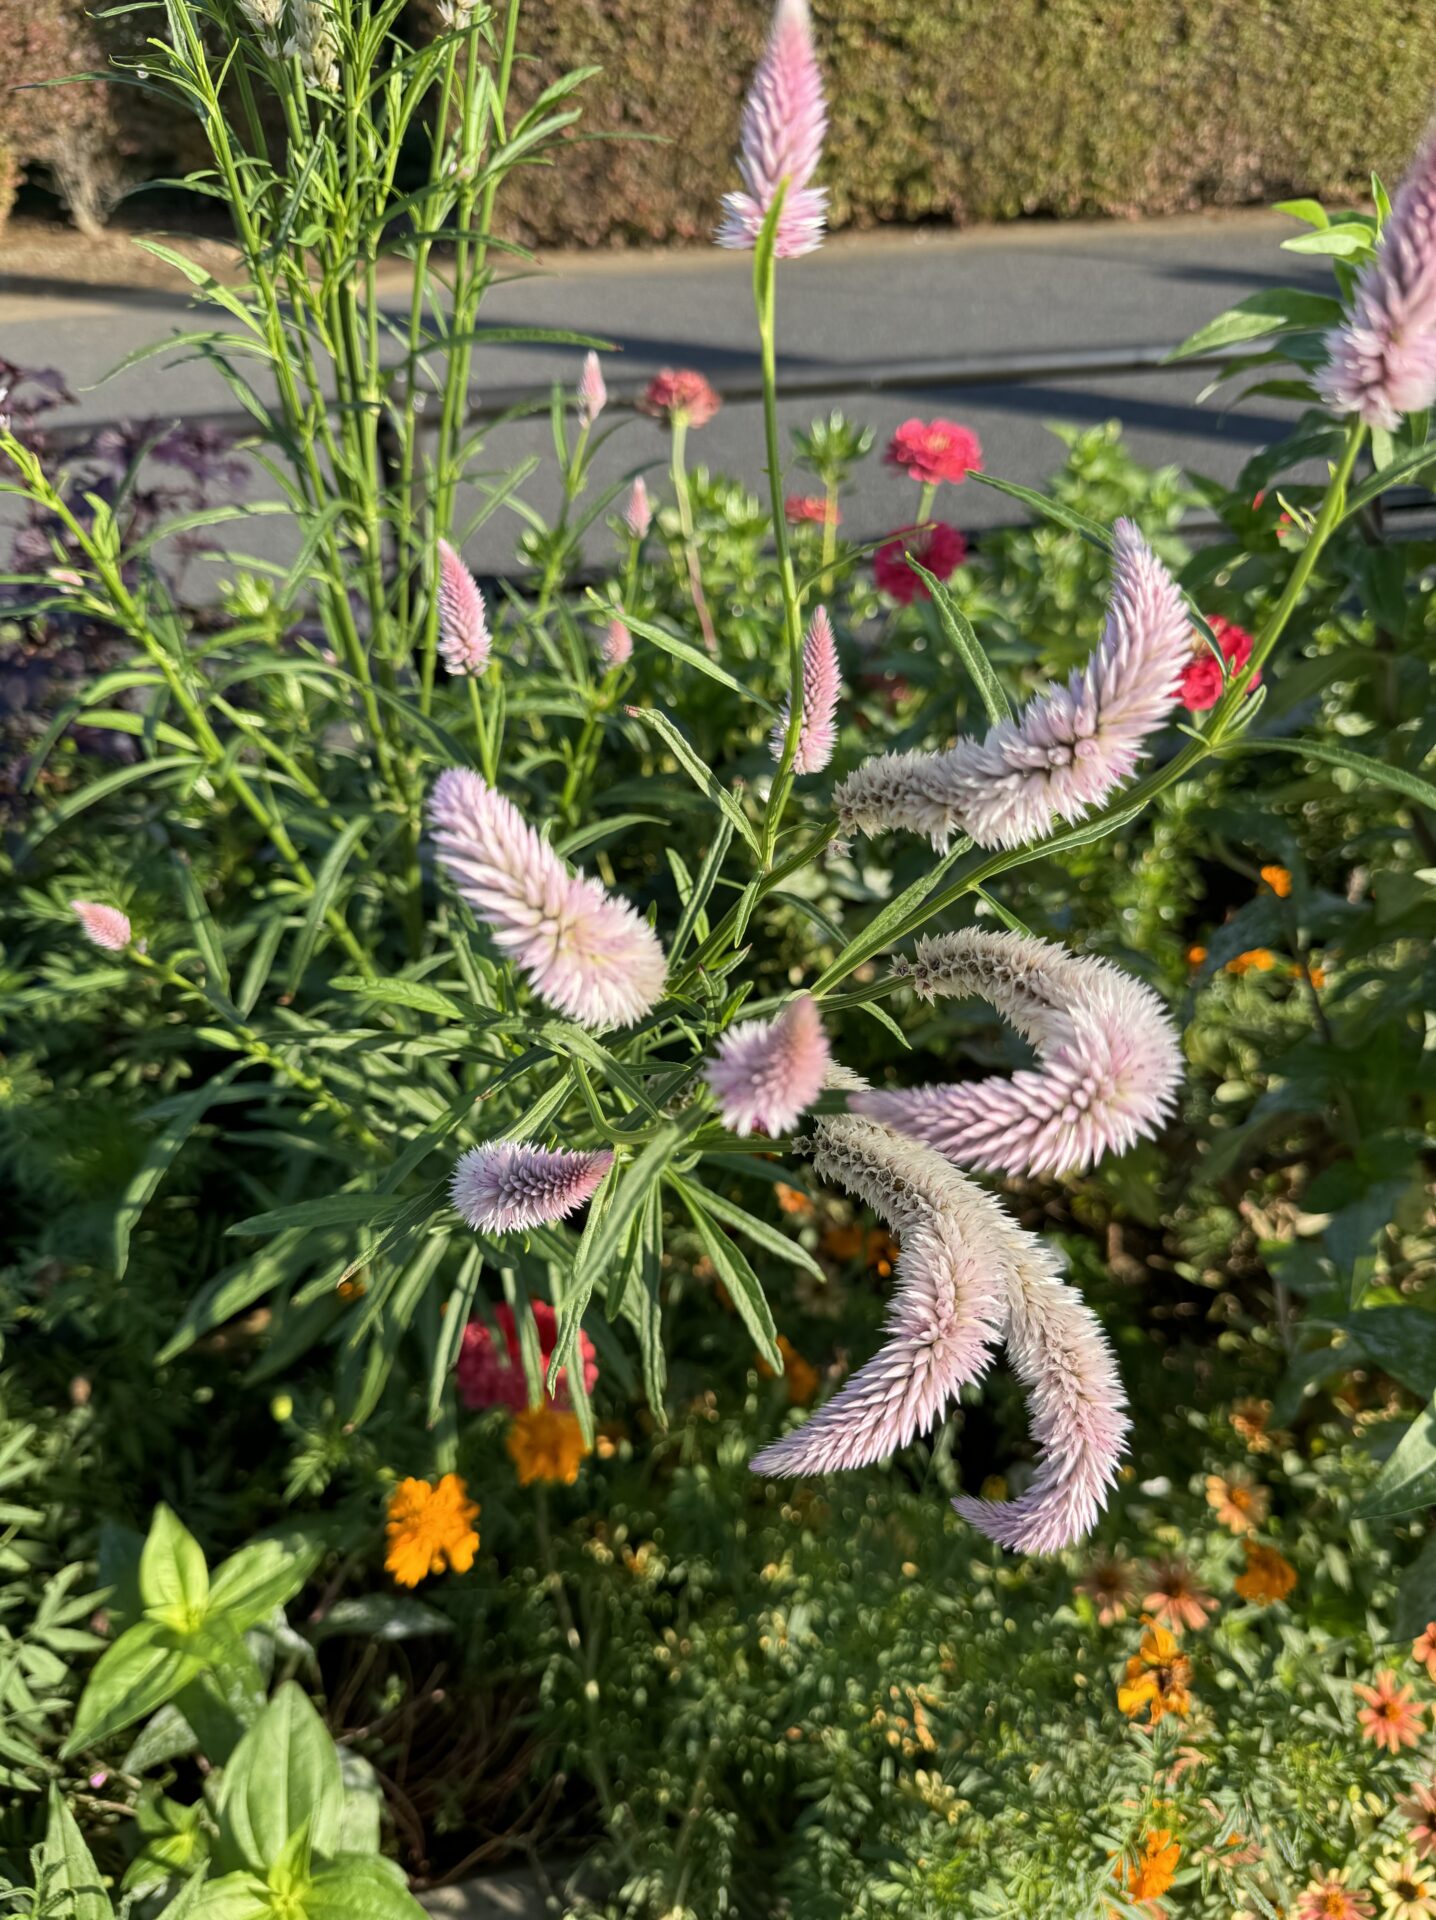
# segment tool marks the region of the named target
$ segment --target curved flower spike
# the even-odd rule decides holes
[[[1375,259],[1362,272],[1351,317],[1327,337],[1329,363],[1318,383],[1323,397],[1335,413],[1356,414],[1368,424],[1393,432],[1403,415],[1430,407],[1436,399],[1436,127],[1430,127],[1394,201]]]
[[[829,1047],[815,1000],[805,994],[794,1000],[772,1021],[749,1021],[732,1028],[724,1038],[717,1055],[704,1069],[725,1125],[745,1137],[757,1129],[774,1136],[786,1132],[823,1089],[830,1064]]]
[[[1054,1276],[1026,1269],[1009,1271],[1007,1347],[1015,1373],[1031,1393],[1033,1433],[1042,1457],[1029,1488],[1016,1500],[997,1502],[963,1496],[954,1501],[955,1510],[991,1539],[1017,1552],[1051,1554],[1075,1543],[1093,1527],[1115,1478],[1131,1424],[1115,1359],[1099,1321],[1075,1289]]]
[[[807,1474],[854,1467],[880,1460],[934,1424],[959,1389],[985,1372],[1007,1322],[1007,1275],[1019,1269],[1034,1281],[1057,1271],[1052,1253],[1009,1218],[997,1203],[932,1151],[861,1116],[820,1117],[814,1124],[812,1145],[815,1171],[871,1205],[902,1240],[887,1320],[887,1338],[881,1350],[803,1425],[757,1453],[751,1470],[768,1474]],[[862,1087],[857,1077],[837,1068],[828,1076],[830,1085]]]
[[[573,872],[508,802],[471,769],[449,769],[436,780],[429,799],[429,815],[439,861],[473,911],[490,926],[496,945],[526,974],[539,997],[583,1026],[595,1029],[633,1024],[649,1012],[663,992],[666,960],[654,932],[627,902],[608,895],[598,882]]]
[[[460,556],[447,540],[438,541],[439,569],[439,652],[450,675],[481,675],[489,662],[491,643],[483,594]]]
[[[76,899],[68,903],[80,922],[85,937],[94,945],[108,951],[121,952],[127,948],[132,938],[132,927],[129,917],[120,910],[106,904]]]
[[[837,738],[836,711],[842,689],[833,630],[825,608],[818,606],[809,625],[802,652],[802,701],[797,744],[791,770],[797,776],[821,771],[830,763]],[[770,750],[775,761],[781,764],[791,710],[791,697],[770,733]]]
[[[721,247],[751,251],[783,181],[788,181],[774,241],[777,258],[797,257],[822,245],[828,192],[808,185],[820,160],[827,119],[821,77],[814,51],[812,25],[807,0],[778,0],[767,46],[756,69],[743,111],[738,167],[747,191],[724,195],[725,218],[715,238]]]
[[[611,1150],[577,1152],[542,1149],[525,1143],[493,1142],[469,1150],[457,1161],[451,1181],[451,1201],[463,1219],[476,1231],[506,1233],[557,1221],[574,1212],[591,1197],[614,1160]]]
[[[1041,1066],[972,1082],[930,1085],[901,1091],[867,1091],[854,1096],[853,1109],[932,1146],[961,1166],[1024,1175],[1084,1170],[1107,1152],[1120,1152],[1158,1130],[1174,1107],[1183,1067],[1178,1034],[1153,991],[1104,960],[1072,955],[1056,945],[1023,935],[971,928],[921,941],[908,975],[921,998],[978,996],[988,1001],[1036,1048]]]
[[[982,847],[1012,848],[1042,839],[1061,821],[1075,824],[1135,771],[1145,738],[1163,722],[1174,703],[1191,656],[1192,625],[1177,587],[1130,520],[1118,520],[1114,528],[1115,575],[1104,634],[1088,663],[1063,685],[1030,702],[1016,721],[999,722],[984,738],[964,737],[944,753],[888,755],[870,759],[841,784],[834,798],[843,829],[868,833],[899,828],[927,835],[939,849],[962,833]]]

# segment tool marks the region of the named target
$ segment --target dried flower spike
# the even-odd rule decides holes
[[[1058,821],[1079,822],[1131,774],[1142,756],[1143,741],[1167,718],[1191,658],[1191,626],[1179,589],[1131,522],[1120,519],[1114,527],[1115,574],[1104,633],[1091,659],[1063,685],[1030,702],[1015,722],[999,722],[982,740],[967,736],[946,752],[880,756],[868,761],[845,780],[834,796],[843,828],[867,833],[898,828],[925,834],[941,849],[957,834],[965,834],[982,847],[1014,848],[1049,835]]]
[[[830,763],[837,738],[836,711],[842,687],[832,626],[825,608],[817,607],[809,626],[802,651],[802,701],[798,737],[792,767],[793,774],[804,775],[821,771]],[[775,761],[781,763],[791,711],[791,700],[785,701],[783,711],[770,736],[770,750]]]
[[[451,1181],[452,1204],[474,1230],[501,1234],[559,1221],[574,1212],[590,1198],[614,1160],[611,1151],[576,1152],[544,1149],[524,1143],[496,1142],[470,1149],[457,1161]]]
[[[598,354],[591,349],[586,355],[578,387],[578,417],[581,428],[588,429],[593,426],[607,402],[607,391]]]
[[[1057,945],[1014,933],[970,929],[921,941],[908,976],[921,998],[977,996],[989,1002],[1035,1047],[1041,1065],[1004,1076],[897,1091],[873,1091],[854,1096],[854,1109],[934,1146],[961,1167],[1020,1174],[1083,1171],[1108,1152],[1120,1153],[1157,1132],[1174,1107],[1183,1069],[1179,1036],[1154,992],[1104,960],[1070,954]]]
[[[794,1000],[772,1021],[747,1021],[731,1029],[723,1039],[717,1056],[705,1066],[705,1074],[725,1125],[745,1137],[758,1129],[772,1136],[786,1132],[821,1092],[830,1064],[830,1051],[816,1002],[806,994]]]
[[[130,919],[120,910],[105,904],[73,899],[69,904],[73,912],[77,915],[86,938],[94,945],[108,951],[119,952],[125,950],[131,942],[132,930]]]
[[[448,671],[454,676],[481,675],[489,662],[491,643],[483,594],[459,555],[446,539],[438,541],[439,579],[438,591],[439,623],[438,649]]]
[[[1327,338],[1329,361],[1318,385],[1327,404],[1338,414],[1355,414],[1369,425],[1393,432],[1403,415],[1423,410],[1436,402],[1436,127],[1432,125],[1398,191],[1374,260],[1362,271],[1351,316]]]
[[[807,0],[778,0],[768,43],[759,62],[743,110],[738,167],[746,190],[724,196],[725,218],[715,237],[720,246],[751,251],[783,183],[787,183],[775,235],[775,255],[783,259],[811,252],[823,243],[827,191],[808,185],[820,161],[827,116]]]
[[[438,778],[430,795],[429,814],[439,861],[471,908],[490,927],[496,944],[526,974],[539,997],[588,1028],[630,1025],[647,1015],[662,993],[667,968],[662,949],[652,930],[626,901],[609,896],[598,882],[572,872],[508,801],[470,769],[449,769]]]

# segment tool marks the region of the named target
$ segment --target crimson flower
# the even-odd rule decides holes
[[[528,1405],[528,1394],[520,1354],[520,1344],[514,1312],[506,1302],[498,1304],[493,1313],[502,1340],[497,1340],[486,1320],[470,1319],[464,1330],[455,1378],[458,1395],[469,1410],[503,1407],[517,1413]],[[537,1300],[530,1303],[544,1371],[547,1366],[557,1340],[556,1314],[547,1302]],[[588,1334],[580,1332],[580,1351],[585,1389],[591,1393],[598,1376],[597,1354]],[[562,1408],[571,1404],[566,1369],[562,1369],[555,1384],[554,1404]]]
[[[874,580],[877,587],[903,606],[930,596],[927,586],[908,565],[905,557],[908,553],[940,581],[946,581],[967,556],[967,544],[963,535],[948,523],[930,522],[921,529],[903,529],[878,548],[873,559]]]
[[[1204,711],[1214,707],[1223,694],[1225,684],[1222,669],[1205,640],[1199,638],[1194,648],[1192,660],[1183,672],[1178,690],[1182,705],[1192,711]],[[1249,633],[1220,616],[1211,616],[1208,622],[1226,665],[1228,677],[1244,668],[1251,656],[1254,640]],[[1259,673],[1250,684],[1253,688],[1261,681]]]

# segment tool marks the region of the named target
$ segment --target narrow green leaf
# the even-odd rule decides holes
[[[631,708],[631,716],[657,733],[698,788],[720,809],[743,838],[757,858],[761,858],[761,850],[757,834],[737,800],[719,781],[671,719],[656,708]]]
[[[244,1063],[236,1062],[182,1100],[169,1114],[152,1139],[144,1157],[124,1189],[111,1226],[112,1257],[116,1276],[122,1278],[127,1269],[133,1232],[173,1162],[206,1111]]]
[[[675,1178],[673,1183],[682,1187],[685,1200],[697,1203],[717,1221],[743,1235],[777,1258],[803,1270],[825,1285],[828,1277],[822,1267],[806,1249],[772,1225],[752,1215],[726,1198],[695,1182],[680,1181]]]
[[[349,821],[329,849],[315,878],[315,890],[309,901],[304,919],[292,950],[287,977],[288,991],[292,994],[298,990],[318,939],[326,913],[332,904],[343,871],[363,834],[372,823],[369,814],[360,814]]]
[[[1223,750],[1252,754],[1268,751],[1280,751],[1312,759],[1347,770],[1376,785],[1385,787],[1429,808],[1436,808],[1436,785],[1402,767],[1395,767],[1345,748],[1322,741],[1305,738],[1282,740],[1266,738],[1240,740]]]
[[[690,1187],[684,1182],[680,1190],[705,1252],[715,1267],[756,1347],[771,1367],[781,1374],[783,1365],[771,1311],[759,1279],[740,1249],[715,1227]]]
[[[1114,541],[1110,529],[1040,492],[994,475],[974,470],[969,477],[1023,502],[1035,513],[1076,533],[1104,550],[1110,550]]]
[[[1260,289],[1196,330],[1166,358],[1168,363],[1219,350],[1236,343],[1277,333],[1337,326],[1344,315],[1340,302],[1332,297],[1292,288]]]
[[[590,599],[596,610],[605,617],[616,617],[636,635],[758,707],[771,717],[776,717],[777,709],[746,685],[725,670],[707,653],[648,621],[643,620],[616,602],[607,602],[591,591]]]
[[[196,947],[204,963],[209,984],[228,1000],[231,992],[229,972],[218,927],[196,879],[189,861],[177,853],[172,853],[172,863],[182,895],[186,914]]]
[[[398,978],[366,980],[358,976],[347,975],[333,979],[330,984],[333,988],[378,1004],[399,1006],[415,1011],[428,1013],[458,1024],[466,1022],[472,1016],[459,1003],[438,989],[423,982]]]
[[[958,652],[977,690],[991,723],[995,725],[1012,719],[1012,709],[1000,682],[992,668],[971,624],[957,606],[946,586],[909,554],[907,563],[926,583],[944,629]]]

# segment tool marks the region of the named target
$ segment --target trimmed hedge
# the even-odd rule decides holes
[[[1436,71],[1436,8],[1427,0],[1015,0],[816,0],[815,11],[833,121],[822,177],[832,188],[834,225],[1164,212],[1265,201],[1301,191],[1334,196],[1364,192],[1373,167],[1394,180],[1430,112]],[[770,0],[529,0],[515,85],[525,100],[575,65],[604,68],[584,92],[585,118],[560,166],[523,171],[505,192],[510,228],[542,243],[616,244],[706,238],[716,221],[720,193],[734,182],[733,151],[743,90],[767,28]],[[0,95],[0,200],[7,148],[20,165],[50,169],[76,211],[99,218],[114,180],[74,184],[62,176],[79,131],[90,168],[139,171],[181,155],[193,130],[158,127],[146,96],[116,87],[102,104],[91,90]],[[19,17],[18,82],[40,79],[96,59],[84,0],[28,0]],[[411,0],[412,19],[432,18],[432,0]]]

